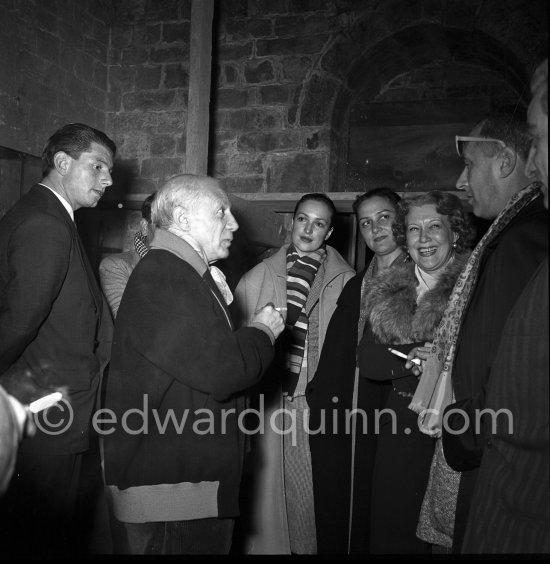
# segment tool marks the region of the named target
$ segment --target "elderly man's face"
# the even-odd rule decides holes
[[[483,152],[481,144],[477,142],[467,142],[463,150],[464,168],[456,184],[457,189],[464,190],[476,216],[485,219],[494,219],[506,205],[509,199],[509,195],[499,185],[497,157],[489,157]],[[479,137],[481,126],[476,126],[469,135],[473,137]]]
[[[233,239],[233,234],[238,228],[238,224],[231,212],[229,201],[225,193],[215,185],[205,187],[204,197],[196,203],[194,211],[189,217],[189,233],[199,244],[206,254],[209,262],[225,258],[229,255],[229,248]]]
[[[541,103],[541,88],[535,94],[529,106],[528,113],[529,130],[533,138],[533,142],[526,166],[526,173],[529,177],[538,179],[542,184],[542,190],[544,197],[544,205],[548,210],[548,116],[543,110]]]

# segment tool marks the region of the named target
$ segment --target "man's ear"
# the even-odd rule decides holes
[[[515,170],[517,163],[517,154],[513,149],[509,147],[505,147],[499,152],[498,158],[499,174],[501,178],[505,178],[509,176]]]
[[[176,206],[173,211],[173,217],[175,224],[179,226],[183,231],[188,231],[190,227],[189,225],[188,216],[186,210],[181,206]]]
[[[71,158],[68,154],[63,151],[59,151],[54,155],[53,160],[55,168],[60,175],[66,175],[69,169]]]
[[[145,235],[147,234],[148,224],[147,220],[143,218],[141,218],[140,221],[140,230],[143,235]]]

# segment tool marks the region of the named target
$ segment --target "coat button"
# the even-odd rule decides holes
[[[488,439],[486,441],[486,445],[488,449],[492,448],[493,444],[492,446],[492,441]]]

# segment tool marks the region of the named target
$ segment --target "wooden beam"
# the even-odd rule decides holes
[[[192,0],[190,39],[190,62],[186,144],[186,172],[193,174],[207,174],[208,151],[211,67],[212,35],[212,27],[214,0]]]

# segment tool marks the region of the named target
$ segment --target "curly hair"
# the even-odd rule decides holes
[[[405,221],[411,207],[420,207],[426,205],[435,205],[436,211],[440,214],[446,217],[449,222],[452,232],[457,234],[456,247],[456,253],[462,253],[471,247],[475,238],[475,229],[468,215],[465,211],[459,198],[455,195],[451,193],[438,190],[434,190],[424,194],[401,200],[397,207],[397,213],[392,228],[395,239],[398,245],[405,249],[407,248],[406,239],[406,228]]]

